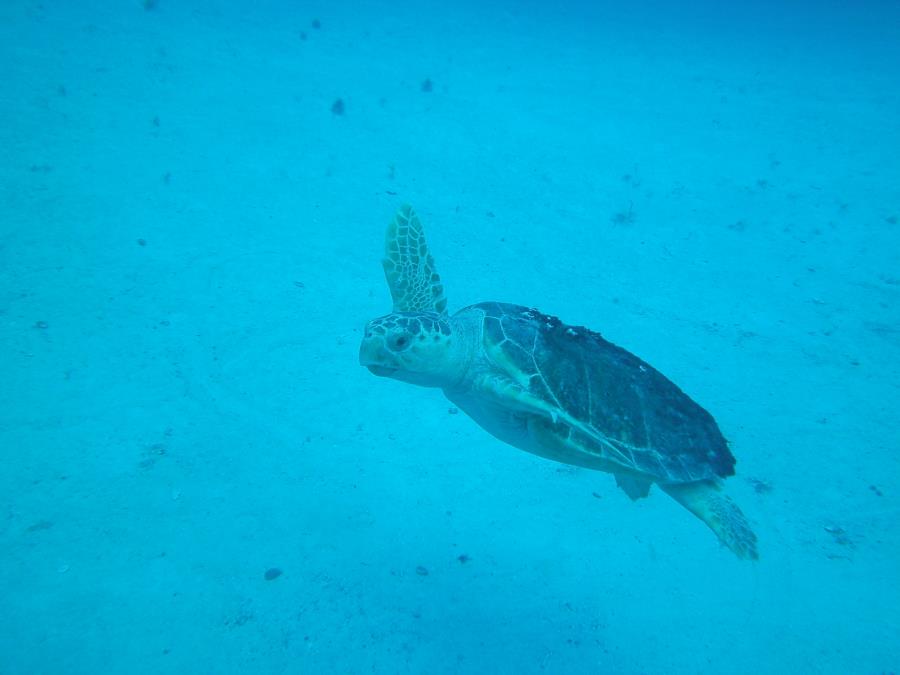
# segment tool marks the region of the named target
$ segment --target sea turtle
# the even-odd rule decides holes
[[[633,501],[646,496],[654,483],[708,525],[725,545],[742,558],[757,559],[756,537],[738,506],[721,491],[722,479],[734,474],[735,459],[712,416],[653,367],[589,329],[572,326],[532,308],[496,302],[473,304],[450,316],[439,275],[427,247],[421,222],[410,206],[403,206],[388,227],[383,265],[393,301],[393,312],[367,323],[360,349],[360,363],[375,374],[423,386],[441,388],[449,400],[495,437],[518,448],[563,463],[613,473],[617,483]]]

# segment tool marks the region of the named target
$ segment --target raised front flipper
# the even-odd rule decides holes
[[[422,225],[418,217],[409,205],[403,205],[387,229],[385,257],[382,262],[387,282],[392,296],[394,312],[432,312],[445,315],[447,303],[443,293],[443,288],[432,257],[428,250]]]

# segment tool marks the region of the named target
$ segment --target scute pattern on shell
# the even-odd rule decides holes
[[[483,303],[473,306],[484,311],[484,340],[503,349],[503,354],[518,372],[527,376],[529,392],[578,421],[587,431],[561,421],[554,421],[554,433],[564,434],[581,446],[596,447],[598,437],[604,439],[598,451],[627,468],[647,474],[661,482],[679,483],[734,475],[735,460],[713,417],[673,383],[651,366],[629,352],[607,341],[598,333],[587,328],[567,325],[557,318],[526,307],[499,303]]]

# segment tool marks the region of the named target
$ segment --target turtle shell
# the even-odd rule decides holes
[[[493,365],[514,371],[507,373],[558,414],[551,416],[552,432],[579,453],[588,452],[631,471],[645,474],[662,483],[678,483],[727,477],[734,474],[735,459],[713,417],[672,382],[646,362],[587,328],[567,325],[556,318],[522,306],[499,303],[483,303],[467,308],[483,311],[483,341],[494,350],[501,349],[505,363]]]

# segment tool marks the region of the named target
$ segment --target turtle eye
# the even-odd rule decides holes
[[[403,351],[409,347],[412,342],[411,336],[408,333],[405,332],[397,334],[390,337],[388,341],[388,347],[393,351],[398,352]]]

